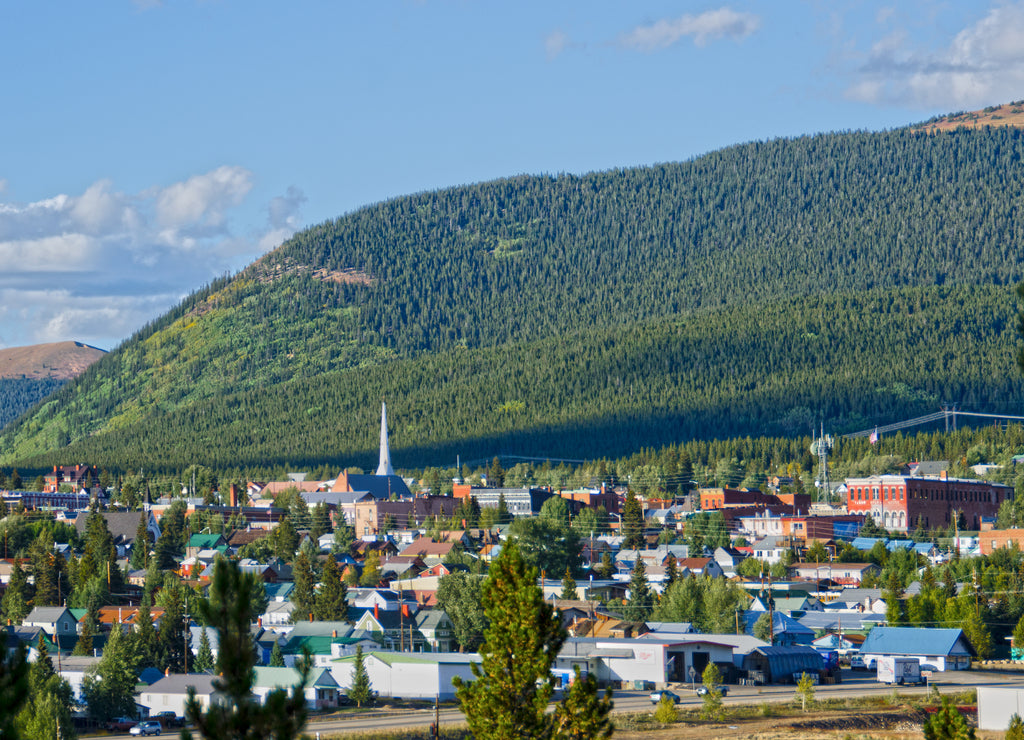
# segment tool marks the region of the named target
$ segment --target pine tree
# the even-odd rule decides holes
[[[212,704],[204,711],[191,688],[185,711],[187,720],[194,725],[201,737],[223,740],[261,740],[272,737],[278,740],[292,740],[300,736],[305,725],[307,714],[306,703],[302,688],[309,680],[312,661],[308,654],[299,663],[300,679],[290,691],[275,690],[261,703],[251,701],[256,654],[251,631],[253,616],[251,609],[256,578],[253,574],[243,573],[236,563],[220,559],[215,564],[209,599],[200,599],[197,605],[202,622],[218,630],[218,655],[215,669],[218,675],[213,684],[214,689],[225,696],[225,701]],[[185,729],[181,734],[182,740],[192,740],[191,732]]]
[[[642,549],[645,545],[643,510],[640,502],[631,489],[627,494],[622,513],[621,530],[624,539],[622,547],[626,549]]]
[[[284,667],[285,665],[284,657],[279,642],[275,640],[270,656],[269,662],[269,666],[274,667]]]
[[[58,737],[67,739],[76,737],[71,711],[72,701],[72,691],[68,682],[58,675],[49,656],[44,637],[40,635],[37,645],[38,657],[32,664],[29,675],[30,698],[17,715],[16,724],[22,738]]]
[[[341,621],[347,619],[347,591],[341,579],[341,574],[334,556],[327,558],[324,567],[321,588],[315,599],[314,610],[314,618],[318,621]]]
[[[0,738],[16,737],[14,726],[17,715],[30,698],[31,691],[30,680],[30,666],[27,660],[27,650],[22,643],[12,653],[5,650],[0,653],[0,705],[3,709],[0,713]]]
[[[130,560],[132,568],[136,570],[141,570],[146,568],[148,564],[149,554],[149,533],[147,525],[147,520],[148,516],[146,512],[141,512],[139,521],[132,547]]]
[[[527,566],[514,543],[508,543],[493,563],[482,590],[482,599],[489,622],[480,651],[481,663],[470,666],[476,680],[465,681],[458,677],[453,679],[457,696],[474,737],[479,740],[548,736],[552,721],[545,712],[553,690],[553,679],[550,670],[566,635],[552,607],[546,603],[536,582],[537,570]]]
[[[138,678],[138,656],[130,639],[119,629],[113,629],[105,646],[99,663],[87,672],[83,681],[83,694],[89,709],[90,716],[94,719],[105,721],[120,715],[135,715],[135,689]]]
[[[87,656],[93,653],[95,638],[99,633],[99,609],[101,601],[98,591],[94,591],[89,600],[86,614],[82,621],[82,627],[79,637],[72,654],[78,656]]]
[[[315,588],[314,575],[311,563],[307,553],[301,549],[295,560],[293,571],[294,586],[291,596],[291,601],[294,607],[291,616],[292,622],[306,621],[314,611],[315,605]]]
[[[702,682],[704,689],[701,714],[702,718],[716,721],[720,721],[724,711],[721,691],[719,687],[722,677],[718,668],[713,662],[709,662],[702,673]]]
[[[175,673],[188,673],[193,663],[194,657],[190,647],[190,620],[185,617],[185,587],[180,585],[166,586],[158,595],[158,605],[164,609],[164,613],[160,620],[160,626],[157,632],[157,642],[163,668]]]
[[[1018,621],[1012,633],[1012,647],[1017,651],[1019,651],[1018,655],[1024,658],[1024,615]]]
[[[29,606],[30,586],[27,579],[27,575],[21,567],[20,562],[15,559],[9,583],[1,602],[3,618],[9,620],[14,624],[20,625],[31,610]]]
[[[368,703],[372,698],[372,688],[368,673],[366,669],[362,646],[358,644],[353,664],[353,670],[351,684],[348,691],[348,695],[351,700],[356,702],[357,707],[361,707],[363,703]]]
[[[599,696],[597,681],[593,673],[581,678],[579,665],[575,669],[575,677],[564,698],[557,706],[554,713],[554,736],[568,740],[584,740],[610,738],[615,730],[609,714],[613,708],[612,691],[608,688],[603,697]]]
[[[564,600],[576,600],[578,597],[576,585],[576,581],[572,578],[571,571],[567,568],[564,576],[562,580],[562,590],[560,598]]]
[[[974,728],[968,725],[965,719],[958,709],[953,705],[948,697],[943,697],[941,706],[937,712],[926,720],[923,726],[923,732],[925,740],[973,740],[976,736]]]
[[[499,495],[497,507],[497,518],[496,520],[498,524],[507,524],[512,520],[512,516],[509,510],[504,496],[504,492],[500,492]]]
[[[757,619],[753,627],[753,636],[766,642],[772,645],[773,639],[773,632],[771,612],[765,611]]]
[[[158,668],[158,655],[159,651],[158,636],[153,622],[150,604],[149,595],[145,594],[135,618],[136,628],[134,634],[140,661],[140,669],[152,667]]]
[[[642,558],[637,557],[631,576],[629,589],[630,593],[628,604],[623,610],[624,616],[628,621],[641,622],[649,620],[654,604],[654,596],[647,579],[645,566]]]
[[[201,630],[199,647],[193,665],[193,670],[200,673],[212,671],[214,664],[214,660],[206,627],[204,625]],[[271,665],[274,665],[272,661]]]
[[[676,557],[670,556],[667,561],[664,585],[665,591],[678,580],[679,576]]]

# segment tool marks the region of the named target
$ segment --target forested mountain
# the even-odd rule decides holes
[[[69,341],[0,349],[0,427],[4,426],[58,388],[66,381],[78,375],[86,368],[104,354],[103,350],[78,342]]]
[[[1009,287],[1024,276],[1021,253],[1024,136],[1015,128],[924,134],[911,131],[833,134],[736,146],[682,163],[577,176],[520,177],[401,198],[371,206],[303,232],[244,271],[200,290],[6,430],[0,441],[0,462],[36,467],[75,458],[110,467],[325,461],[368,466],[375,455],[379,401],[388,401],[394,460],[402,466],[446,463],[457,454],[622,455],[642,445],[737,434],[804,433],[822,414],[833,427],[860,427],[931,410],[947,399],[981,410],[1020,408],[1021,394],[1013,366],[1015,300]]]

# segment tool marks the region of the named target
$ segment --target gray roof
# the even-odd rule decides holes
[[[65,613],[70,611],[65,607],[34,607],[28,615],[23,621],[26,623],[56,623]]]
[[[321,503],[337,506],[356,503],[357,502],[374,498],[373,494],[368,491],[350,491],[342,492],[325,491],[321,492],[300,492],[300,495],[308,505],[314,505]]]
[[[154,683],[144,691],[148,693],[163,693],[171,695],[182,695],[187,694],[189,688],[194,687],[197,695],[210,695],[216,692],[212,684],[216,677],[206,674],[171,674]]]
[[[99,512],[106,521],[107,527],[116,544],[129,544],[133,542],[137,531],[140,517],[144,513],[137,511],[130,512]],[[74,525],[79,534],[84,534],[87,525],[88,515],[79,515],[76,520]]]
[[[816,611],[807,613],[798,619],[799,623],[805,627],[817,631],[837,630],[841,628],[845,630],[856,630],[869,629],[880,622],[885,621],[885,615],[867,612],[863,613],[857,612],[844,612],[840,614],[833,611]]]

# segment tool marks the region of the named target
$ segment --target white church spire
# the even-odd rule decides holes
[[[380,452],[379,465],[375,474],[379,476],[396,475],[391,463],[388,442],[387,422],[386,413],[386,404],[382,402],[380,443]]]

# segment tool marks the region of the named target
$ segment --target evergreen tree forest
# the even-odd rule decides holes
[[[75,459],[122,471],[127,460],[150,471],[180,470],[196,462],[215,467],[334,463],[373,465],[380,399],[389,401],[393,457],[410,467],[498,454],[598,458],[691,440],[804,435],[821,420],[840,433],[934,411],[941,401],[955,400],[965,409],[996,412],[1019,408],[1024,397],[1014,369],[1016,284],[1024,277],[1015,194],[1024,184],[1024,132],[1002,128],[929,135],[908,131],[838,133],[738,145],[681,163],[572,176],[523,176],[410,196],[376,204],[306,230],[235,276],[221,278],[195,293],[3,430],[0,464],[35,470]]]

